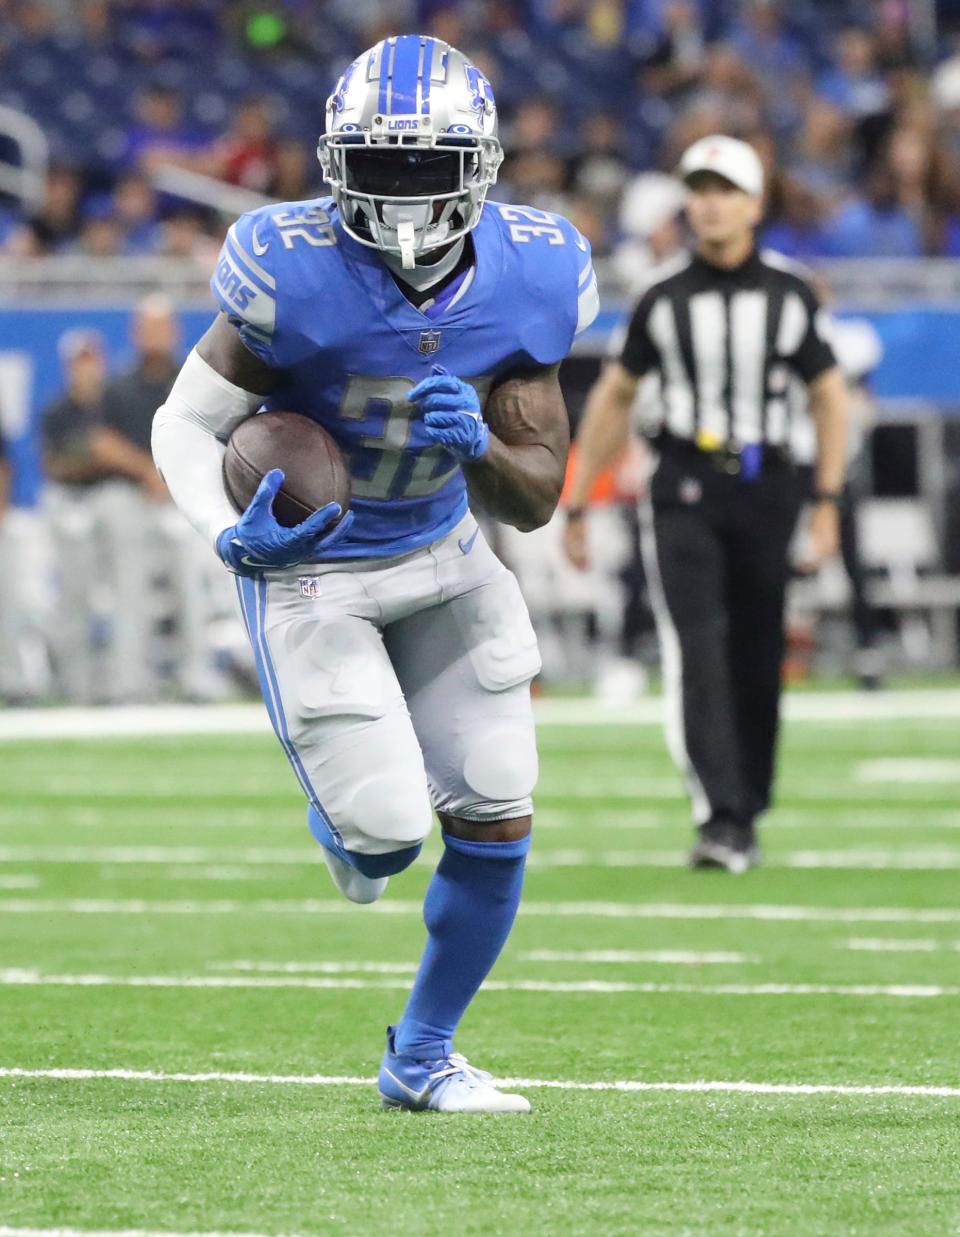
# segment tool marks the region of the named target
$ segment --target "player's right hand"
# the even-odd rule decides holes
[[[284,480],[283,470],[273,469],[265,475],[249,505],[236,524],[222,531],[216,542],[217,552],[229,569],[240,575],[258,575],[270,570],[279,570],[322,559],[327,551],[344,537],[354,517],[350,511],[340,520],[342,509],[338,503],[329,503],[293,528],[284,527],[277,522],[272,509],[274,499]]]
[[[567,518],[563,531],[563,548],[568,560],[577,570],[586,571],[590,565],[587,520],[581,515]]]

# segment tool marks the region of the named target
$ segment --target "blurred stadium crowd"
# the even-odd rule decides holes
[[[590,238],[609,290],[633,293],[683,240],[680,184],[668,175],[686,144],[722,130],[752,141],[771,173],[763,242],[798,258],[960,256],[960,0],[601,0],[0,0],[0,119],[27,115],[40,126],[51,156],[40,203],[29,207],[0,191],[0,262],[8,272],[51,268],[47,318],[0,353],[0,396],[9,460],[0,452],[0,703],[64,697],[75,702],[132,702],[173,694],[192,700],[220,698],[252,671],[224,572],[170,504],[148,455],[150,421],[189,346],[213,312],[202,291],[229,219],[244,206],[171,190],[169,173],[199,175],[281,201],[324,193],[314,150],[331,84],[356,53],[397,30],[426,30],[460,47],[483,68],[495,88],[507,157],[494,196],[563,212]],[[542,641],[546,679],[588,681],[612,699],[636,694],[657,654],[640,565],[635,506],[647,473],[643,449],[636,445],[595,496],[596,572],[576,574],[562,557],[557,527],[524,539],[502,529],[498,548],[519,573]],[[930,502],[896,486],[888,494],[911,496],[912,525],[897,502],[876,540],[886,547],[905,545],[902,635],[913,661],[921,662],[931,641],[914,608],[918,573],[940,566]],[[99,258],[152,257],[188,260],[192,296],[139,299],[158,284],[151,272],[122,287],[116,306],[132,313],[128,347],[110,331],[116,324],[86,284]],[[837,354],[859,401],[853,474],[864,494],[878,488],[864,474],[875,407],[870,386],[884,348],[869,321],[843,321]],[[857,651],[872,656],[879,632],[858,568],[848,565]],[[564,369],[568,405],[575,420],[605,344],[596,341]],[[916,457],[945,482],[946,418],[926,417]],[[956,581],[934,600],[944,663],[956,661]],[[29,400],[15,364],[30,357],[38,376]],[[0,122],[0,165],[19,156]],[[24,302],[11,281],[6,312],[24,319]],[[73,255],[81,256],[79,283],[58,284]],[[856,673],[866,686],[879,680],[872,661]],[[960,462],[951,507],[960,528]],[[15,402],[26,410],[13,438],[10,413]]]
[[[929,32],[908,0],[614,0],[388,0],[0,0],[0,103],[36,118],[48,138],[54,162],[42,207],[30,216],[0,197],[0,251],[22,255],[76,252],[100,256],[149,253],[212,260],[222,219],[155,189],[150,174],[164,163],[202,172],[280,199],[306,198],[323,191],[311,146],[322,126],[324,100],[335,77],[358,51],[397,29],[427,29],[466,51],[487,72],[498,98],[508,152],[497,196],[557,209],[572,218],[602,256],[615,250],[622,228],[617,208],[625,184],[638,169],[671,168],[679,151],[698,136],[721,130],[751,139],[775,167],[766,228],[766,241],[797,257],[960,255],[960,42],[951,30],[960,6],[943,2]]]

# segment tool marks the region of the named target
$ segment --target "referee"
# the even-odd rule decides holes
[[[778,721],[788,552],[798,518],[802,494],[789,449],[791,416],[804,415],[789,389],[798,380],[806,385],[816,430],[815,488],[807,539],[810,568],[837,552],[838,509],[846,458],[847,411],[845,386],[826,335],[824,314],[806,277],[785,259],[755,247],[754,230],[762,215],[763,168],[752,146],[725,135],[699,140],[684,153],[677,172],[687,187],[686,211],[696,244],[661,271],[634,309],[620,360],[607,365],[591,392],[578,436],[577,461],[567,511],[565,549],[575,566],[588,565],[585,506],[594,477],[622,451],[629,433],[631,410],[640,380],[650,373],[659,377],[659,421],[652,433],[657,459],[642,517],[644,561],[659,634],[668,711],[667,742],[686,782],[699,832],[689,864],[741,873],[759,860],[754,821],[770,804]]]

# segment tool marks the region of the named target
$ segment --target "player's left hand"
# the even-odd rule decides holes
[[[445,372],[439,367],[434,367],[434,375],[422,381],[414,387],[407,397],[409,401],[419,406],[423,414],[423,425],[428,439],[436,445],[441,446],[463,463],[478,460],[486,451],[489,443],[489,429],[483,418],[478,395],[475,389],[467,383]]]

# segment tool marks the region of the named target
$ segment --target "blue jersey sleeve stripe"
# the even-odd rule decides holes
[[[578,288],[582,289],[589,280],[593,274],[593,268],[592,261],[588,255],[586,265],[581,269],[578,280]]]
[[[405,35],[397,39],[391,74],[392,86],[392,95],[389,109],[391,113],[414,114],[417,110],[417,102],[418,72],[421,61],[421,41],[418,35]]]
[[[221,254],[221,262],[225,259],[239,277],[248,283],[252,284],[256,290],[269,300],[276,301],[277,295],[275,289],[265,286],[262,280],[257,277],[248,267],[246,263],[231,244],[228,237]]]
[[[259,264],[255,260],[241,243],[236,228],[236,224],[232,224],[228,231],[226,240],[232,259],[256,282],[261,289],[275,296],[276,282],[274,277]],[[256,232],[254,227],[254,238]]]

